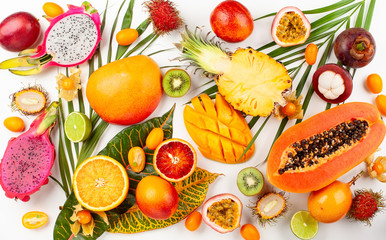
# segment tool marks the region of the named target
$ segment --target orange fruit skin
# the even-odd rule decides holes
[[[157,107],[161,99],[163,92],[161,82],[162,78],[162,74],[160,69],[156,62],[149,57],[141,55],[126,58],[112,62],[103,66],[94,72],[88,80],[86,91],[87,98],[91,106],[100,117],[107,122],[122,125],[131,125],[142,121],[148,117]]]
[[[366,84],[368,88],[372,93],[377,94],[381,92],[383,88],[383,84],[382,79],[379,75],[374,73],[369,75],[366,80]]]
[[[376,97],[375,102],[379,112],[384,116],[386,116],[386,96],[382,94],[381,94]]]
[[[313,44],[315,43],[311,43],[306,47],[305,54],[305,59],[308,65],[314,65],[317,59],[318,49],[317,45]]]
[[[87,210],[82,210],[77,213],[78,220],[80,224],[87,224],[91,221],[92,217],[90,212]]]
[[[319,190],[310,193],[308,200],[308,210],[312,216],[319,222],[326,223],[330,223],[335,222],[341,219],[346,215],[350,208],[352,203],[352,194],[349,185],[345,183],[339,181],[335,181],[327,186]]]
[[[198,229],[201,224],[202,220],[202,214],[199,212],[195,211],[189,215],[185,221],[185,227],[190,231],[194,231]]]
[[[140,181],[137,186],[136,191],[136,201],[139,208],[147,217],[158,220],[164,220],[169,218],[174,214],[178,207],[179,199],[178,194],[176,190],[172,184],[158,176],[147,176]]]
[[[293,115],[296,111],[296,105],[294,103],[290,102],[289,102],[283,107],[281,107],[281,111],[287,116],[289,116]]]
[[[162,128],[153,128],[149,134],[146,139],[146,145],[149,149],[154,150],[155,150],[160,143],[162,143],[162,142],[164,138],[164,133]]]
[[[9,117],[5,119],[3,123],[5,127],[9,130],[13,132],[21,132],[25,130],[25,125],[23,120],[19,117],[13,116],[14,117]]]
[[[127,28],[129,29],[124,29],[120,31],[116,34],[116,39],[118,44],[124,46],[126,46],[134,42],[138,37],[138,31],[135,29]]]
[[[240,232],[241,236],[246,240],[258,240],[260,239],[260,235],[259,232],[255,226],[251,224],[245,224],[241,227]]]

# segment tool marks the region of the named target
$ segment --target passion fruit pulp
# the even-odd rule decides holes
[[[286,7],[280,10],[276,15],[273,21],[271,31],[272,37],[275,42],[280,46],[285,47],[292,46],[304,43],[308,38],[310,34],[311,26],[308,20],[300,9],[290,6],[292,7]]]
[[[240,226],[240,223],[242,211],[242,204],[239,198],[234,195],[230,194],[219,194],[209,199],[204,203],[202,211],[203,219],[205,223],[215,230],[221,233],[225,233],[230,232],[234,230]]]

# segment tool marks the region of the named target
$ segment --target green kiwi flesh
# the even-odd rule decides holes
[[[175,97],[181,97],[185,95],[188,91],[190,87],[191,83],[191,80],[189,75],[185,70],[181,69],[169,69],[165,74],[163,78],[162,83],[164,91],[168,96]]]
[[[264,177],[260,171],[257,168],[253,167],[248,167],[243,169],[238,173],[237,180],[237,185],[239,189],[244,195],[249,196],[253,196],[258,194],[262,192],[264,185]]]

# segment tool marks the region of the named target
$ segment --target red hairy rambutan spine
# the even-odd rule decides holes
[[[143,3],[147,9],[149,13],[151,21],[153,25],[154,31],[157,35],[161,35],[166,34],[181,27],[184,21],[179,17],[179,12],[176,8],[174,3],[168,0],[151,0]]]

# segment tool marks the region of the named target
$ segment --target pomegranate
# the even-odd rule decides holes
[[[242,204],[240,200],[235,195],[229,194],[219,194],[207,200],[203,205],[202,211],[203,217],[204,222],[212,228],[217,231],[221,233],[225,233],[230,232],[234,230],[240,226],[240,223],[242,211]]]
[[[225,41],[230,42],[239,42],[244,40],[252,33],[254,26],[253,19],[248,9],[240,3],[236,1],[232,0],[226,0],[217,5],[211,14],[210,18],[210,22],[212,29],[217,36]]]
[[[304,43],[308,39],[311,30],[311,26],[308,20],[300,9],[290,6],[282,9],[277,13],[273,21],[271,31],[272,37],[275,42],[280,46],[285,47],[292,46]]]
[[[354,68],[359,68],[363,67],[367,65],[371,62],[374,57],[376,50],[376,45],[371,33],[366,30],[362,28],[351,28],[344,31],[339,35],[335,41],[334,46],[334,52],[337,58],[343,65]]]
[[[9,51],[17,52],[28,48],[32,46],[36,42],[39,37],[40,33],[40,25],[38,21],[34,16],[29,13],[25,12],[16,12],[3,20],[0,24],[0,45],[5,49]]]
[[[345,69],[337,64],[333,64],[329,63],[331,64],[326,64],[317,69],[313,76],[313,87],[318,96],[327,102],[335,104],[340,103],[344,101],[351,95],[353,86],[352,78],[349,72]]]

